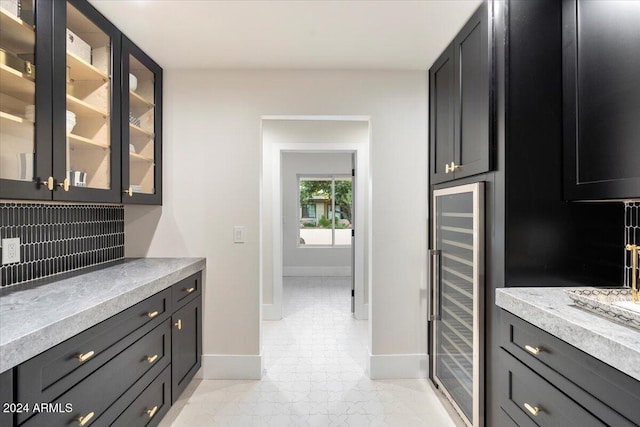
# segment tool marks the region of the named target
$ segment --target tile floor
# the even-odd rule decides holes
[[[353,320],[350,311],[350,278],[320,277],[286,277],[284,281],[284,320],[276,322],[263,322],[263,349],[265,373],[262,381],[226,381],[212,380],[194,381],[181,406],[179,401],[160,425],[179,427],[208,426],[322,426],[399,426],[444,427],[456,425],[426,380],[395,380],[371,381],[366,373],[368,322]]]

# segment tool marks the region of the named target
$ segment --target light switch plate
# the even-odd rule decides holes
[[[234,243],[243,243],[245,242],[245,238],[246,230],[244,226],[234,226],[233,229],[233,239]]]
[[[8,238],[6,239],[2,239],[1,243],[2,245],[2,265],[13,263],[21,262],[20,251],[20,238]]]

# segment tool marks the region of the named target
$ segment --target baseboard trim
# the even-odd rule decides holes
[[[280,305],[274,304],[262,304],[262,320],[269,321],[275,321],[282,320],[282,310]]]
[[[370,378],[375,380],[384,379],[416,379],[427,378],[428,374],[428,354],[395,354],[373,355],[369,352],[368,366],[367,367]]]
[[[283,269],[283,276],[290,276],[298,277],[303,276],[328,276],[347,277],[351,276],[351,266],[324,266],[312,267],[314,266],[307,267],[289,266],[288,268],[286,265]]]
[[[258,380],[262,379],[263,365],[262,355],[232,355],[210,354],[204,354],[202,357],[202,371],[201,378],[207,380]]]

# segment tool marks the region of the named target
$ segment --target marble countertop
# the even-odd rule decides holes
[[[0,373],[5,371],[155,294],[177,282],[203,269],[205,265],[205,258],[141,258],[139,259],[127,259],[121,263],[88,273],[38,286],[20,285],[8,289],[0,295]]]
[[[576,306],[564,291],[565,288],[542,288],[504,288],[496,290],[496,305],[602,361],[640,381],[640,331],[614,322],[586,311]]]

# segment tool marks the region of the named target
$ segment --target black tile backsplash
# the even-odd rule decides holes
[[[640,245],[640,202],[627,202],[625,205],[625,244],[633,244]],[[631,251],[625,251],[625,286],[631,286]]]
[[[20,237],[21,262],[0,266],[1,285],[6,286],[19,284],[124,258],[124,206],[90,205],[64,205],[44,204],[0,203],[0,239]]]

